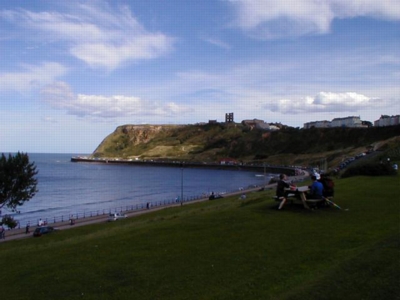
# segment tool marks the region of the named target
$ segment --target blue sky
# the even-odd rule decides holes
[[[126,124],[191,124],[215,119],[224,122],[225,113],[234,112],[236,122],[255,118],[270,122],[278,122],[300,128],[305,122],[351,116],[360,116],[362,120],[374,122],[383,114],[400,115],[400,0],[394,0],[201,0],[116,0],[70,1],[56,0],[5,0],[0,2],[0,152],[92,153],[100,142],[118,126]]]

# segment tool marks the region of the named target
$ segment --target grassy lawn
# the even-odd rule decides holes
[[[48,236],[12,241],[0,244],[0,272],[1,294],[6,299],[258,299],[400,299],[399,281],[400,277],[399,227],[400,221],[399,177],[360,177],[336,180],[335,201],[347,211],[330,208],[307,211],[296,205],[287,205],[283,211],[277,211],[271,197],[275,191],[251,193],[244,201],[234,197],[168,209],[112,223],[97,224],[58,232]]]

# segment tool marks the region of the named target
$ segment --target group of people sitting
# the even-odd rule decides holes
[[[305,194],[307,199],[321,199],[335,196],[334,195],[334,181],[324,174],[321,174],[318,179],[316,175],[311,175],[312,183],[309,187],[309,191]],[[297,189],[295,185],[287,182],[287,176],[284,174],[280,174],[279,179],[276,190],[276,196],[280,203],[277,209],[282,209],[286,203],[289,193],[294,193],[296,196],[296,189]]]

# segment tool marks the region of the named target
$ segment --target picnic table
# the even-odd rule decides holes
[[[281,202],[278,209],[281,209],[286,202],[289,201],[292,203],[295,202],[300,202],[306,210],[310,210],[317,206],[318,204],[322,204],[326,205],[333,206],[341,210],[343,209],[340,206],[333,202],[333,199],[330,197],[324,197],[317,199],[307,198],[307,193],[310,189],[309,186],[299,186],[301,187],[293,186],[288,187],[290,188],[285,188],[285,197],[280,198],[276,196],[272,197],[277,201]]]
[[[309,186],[305,186],[295,187],[291,186],[290,188],[285,188],[285,192],[287,193],[287,198],[292,201],[295,200],[300,200],[303,205],[305,209],[311,209],[309,205],[309,204],[313,204],[313,206],[319,203],[325,202],[326,200],[325,198],[317,199],[307,199],[306,195],[309,190]]]

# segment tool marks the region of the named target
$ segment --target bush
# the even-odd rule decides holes
[[[11,216],[7,215],[3,217],[0,223],[0,225],[5,225],[9,228],[11,229],[15,228],[18,224],[18,222]]]
[[[390,164],[374,163],[368,163],[370,164],[366,164],[354,166],[349,168],[344,172],[342,176],[343,178],[362,175],[369,176],[377,176],[396,175],[397,173]]]
[[[33,197],[38,192],[37,187],[37,180],[35,177],[38,173],[35,164],[29,162],[29,157],[27,154],[18,152],[16,155],[9,154],[8,158],[2,153],[0,157],[0,209],[6,207],[14,212],[17,211],[17,207],[22,205]]]

